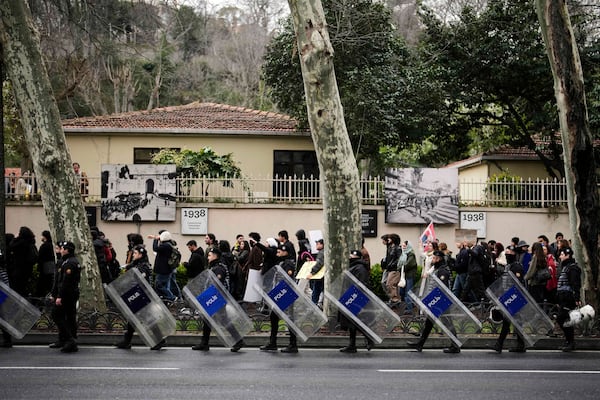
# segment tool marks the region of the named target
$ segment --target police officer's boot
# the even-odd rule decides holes
[[[3,343],[0,344],[0,347],[5,348],[12,348],[12,338],[9,333],[3,330],[2,329]]]
[[[347,353],[355,353],[357,352],[356,341],[356,329],[350,329],[349,345],[340,349],[340,352]]]
[[[262,351],[277,351],[277,338],[271,334],[269,341],[266,345],[261,346],[259,349]]]
[[[493,350],[497,353],[499,354],[502,353],[503,347],[503,342],[502,344],[499,340],[497,341],[496,341],[493,347]]]
[[[297,342],[296,335],[291,332],[290,333],[290,341],[288,346],[282,349],[281,350],[282,353],[298,353]]]
[[[120,349],[130,349],[131,347],[131,343],[133,335],[132,331],[127,330],[124,335],[124,337],[122,341],[118,342],[115,346]]]
[[[407,341],[407,345],[410,347],[414,348],[417,352],[421,352],[423,348],[425,341],[423,338],[421,338],[417,341]]]
[[[76,352],[78,351],[78,347],[75,341],[74,340],[70,340],[61,348],[61,352],[66,353],[71,353]]]
[[[516,347],[509,349],[509,352],[524,353],[526,352],[526,349],[525,344],[523,338],[519,335],[517,335],[517,343]]]

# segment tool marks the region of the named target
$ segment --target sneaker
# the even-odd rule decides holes
[[[49,345],[49,348],[60,349],[65,346],[65,342],[59,341],[58,341]]]
[[[298,353],[298,349],[297,346],[293,345],[289,345],[284,348],[280,350],[283,353]]]
[[[209,345],[205,343],[200,343],[200,344],[192,346],[192,350],[203,351],[209,351]]]
[[[277,345],[273,343],[269,343],[265,345],[264,345],[259,348],[262,351],[277,351],[278,349]]]
[[[152,347],[151,346],[151,350],[159,350],[166,345],[166,340],[162,339],[159,343]]]
[[[131,349],[131,343],[126,341],[121,341],[115,345],[116,348],[121,349]]]
[[[341,348],[339,351],[343,353],[356,353],[357,351],[357,350],[356,346],[348,346]]]
[[[457,354],[461,352],[460,348],[452,346],[453,347],[445,348],[444,347],[443,352],[447,354]]]
[[[243,340],[240,340],[231,347],[230,351],[233,352],[238,352],[245,344]]]
[[[423,343],[420,341],[407,341],[406,344],[410,347],[414,348],[417,352],[421,352],[423,348]]]

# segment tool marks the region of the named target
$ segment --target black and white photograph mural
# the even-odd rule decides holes
[[[102,164],[101,169],[101,219],[108,221],[176,221],[176,165],[130,164]]]
[[[454,168],[443,169],[427,168],[401,168],[396,169],[387,169],[385,176],[385,223],[423,224],[432,222],[436,224],[453,224],[459,221],[458,202],[458,171]]]

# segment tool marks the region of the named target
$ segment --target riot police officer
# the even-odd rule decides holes
[[[445,262],[445,254],[439,250],[433,251],[432,265],[434,268],[433,274],[435,274],[443,283],[449,287],[450,274],[450,270]],[[427,317],[424,328],[418,341],[411,341],[407,342],[407,345],[414,348],[419,352],[421,352],[426,341],[433,327],[434,323]],[[442,349],[444,353],[460,353],[460,348],[453,343],[450,347]],[[454,330],[453,324],[450,320],[446,325],[452,330]],[[446,316],[441,318],[447,318]]]
[[[81,272],[81,267],[79,262],[75,256],[75,246],[73,242],[68,241],[59,243],[59,250],[61,257],[55,278],[54,284],[51,293],[53,304],[52,317],[58,329],[59,333],[58,341],[50,345],[50,348],[60,348],[65,353],[78,352],[78,347],[75,340],[77,336],[77,302],[79,298],[79,287]]]
[[[573,250],[569,247],[560,249],[558,254],[561,265],[561,272],[558,279],[557,296],[560,309],[559,313],[556,319],[562,330],[565,336],[565,344],[559,349],[565,352],[575,351],[574,328],[572,325],[566,326],[566,322],[570,320],[569,313],[572,310],[581,305],[580,299],[581,281],[581,269],[578,265],[573,257]]]

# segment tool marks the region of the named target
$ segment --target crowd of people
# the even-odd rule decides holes
[[[445,243],[430,239],[424,243],[421,259],[422,270],[419,278],[424,278],[433,273],[449,287],[457,299],[472,306],[486,301],[485,289],[510,270],[518,278],[537,304],[545,310],[558,305],[557,321],[565,334],[565,342],[561,349],[566,352],[575,350],[574,331],[572,326],[565,326],[565,322],[569,320],[569,311],[581,306],[580,296],[581,282],[581,269],[574,260],[572,247],[561,232],[557,232],[554,241],[550,242],[546,235],[539,235],[531,245],[518,237],[513,237],[506,247],[501,243],[494,240],[477,242],[464,241],[456,243],[457,251],[455,256]],[[405,304],[404,314],[413,315],[413,305],[407,293],[414,288],[418,269],[411,243],[407,241],[402,242],[397,234],[386,234],[381,237],[383,243],[386,247],[386,255],[381,262],[383,272],[381,284],[389,299],[388,304],[391,308]],[[501,353],[504,341],[509,332],[510,324],[508,320],[504,320],[500,336],[494,347],[495,352]],[[429,322],[425,327],[419,340],[409,343],[420,352],[433,325]],[[509,351],[525,352],[526,348],[522,337],[518,336],[517,346]],[[448,353],[460,352],[459,347],[451,347],[443,350]]]
[[[413,315],[415,308],[408,294],[419,280],[433,273],[448,286],[457,298],[466,303],[476,304],[485,300],[485,288],[510,270],[521,280],[538,304],[558,304],[560,312],[557,319],[565,334],[564,352],[575,350],[574,332],[572,327],[563,326],[570,310],[580,306],[581,270],[574,260],[570,244],[559,231],[552,243],[543,234],[531,245],[515,236],[507,247],[496,241],[473,243],[465,241],[458,243],[456,255],[443,243],[433,240],[425,242],[421,255],[417,255],[411,241],[402,241],[399,235],[391,233],[380,237],[387,251],[381,262],[382,274],[381,283],[390,307],[401,309],[404,315]],[[263,275],[277,264],[294,279],[307,260],[311,262],[307,278],[311,278],[325,268],[324,249],[325,241],[321,238],[310,244],[303,229],[296,232],[297,251],[286,230],[279,231],[277,235],[262,241],[260,233],[238,234],[232,244],[227,240],[218,240],[212,232],[204,236],[204,249],[194,240],[188,240],[189,259],[180,263],[181,254],[170,232],[163,230],[147,236],[153,243],[147,248],[141,235],[133,233],[127,235],[128,249],[122,266],[110,241],[98,228],[91,228],[91,234],[102,281],[107,284],[132,267],[138,269],[165,302],[175,303],[183,300],[177,278],[178,266],[182,265],[187,279],[193,279],[206,269],[212,270],[224,286],[237,301],[259,302],[254,286],[247,283],[250,275]],[[3,258],[1,277],[22,297],[47,297],[54,306],[52,314],[59,331],[59,340],[50,346],[66,352],[76,352],[77,327],[75,304],[79,296],[80,265],[75,256],[75,247],[72,242],[59,242],[54,246],[49,231],[41,232],[41,247],[37,248],[34,234],[28,227],[21,227],[17,236],[7,234],[7,253]],[[349,271],[368,286],[370,282],[371,259],[363,241],[362,248],[352,250],[349,256]],[[259,348],[264,351],[276,351],[280,316],[270,311],[271,331],[268,343]],[[324,278],[311,279],[311,300],[321,308],[323,302]],[[356,327],[349,319],[341,317],[340,324],[350,332],[350,343],[340,351],[356,353]],[[205,323],[201,342],[191,348],[207,352],[211,327]],[[433,325],[430,320],[426,325],[419,340],[409,343],[420,352]],[[123,340],[117,344],[118,348],[129,349],[135,328],[128,324]],[[504,320],[502,331],[494,349],[500,353],[511,324]],[[294,353],[298,351],[295,334],[291,331],[289,343],[281,352]],[[519,336],[518,346],[510,351],[525,352],[525,344]],[[4,332],[2,347],[11,347],[10,335]],[[236,352],[245,344],[241,340],[231,348]],[[449,353],[461,352],[457,346],[444,349]],[[167,343],[163,340],[151,349],[158,350]],[[37,283],[33,281],[35,263],[38,267]],[[155,254],[154,261],[150,260],[150,250]],[[367,350],[374,344],[368,339]]]

